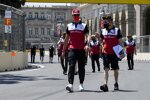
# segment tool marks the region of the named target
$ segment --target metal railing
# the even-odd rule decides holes
[[[14,50],[19,51],[24,51],[25,49],[25,26],[24,19],[25,15],[24,12],[13,7],[1,4],[0,5],[0,51],[10,51]],[[11,11],[12,15],[11,13],[12,25],[12,29],[11,33],[5,33],[5,27],[4,23],[5,17],[5,11],[7,10]]]

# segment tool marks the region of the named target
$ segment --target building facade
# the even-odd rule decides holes
[[[52,44],[57,43],[58,40],[62,32],[64,32],[66,29],[66,25],[70,22],[72,21],[71,12],[74,7],[75,6],[54,6],[50,7],[23,7],[22,9],[26,14],[25,22],[26,28],[26,48],[30,48],[31,46],[31,45],[35,44],[39,46],[42,44],[48,44],[48,45],[52,43]]]
[[[129,34],[133,35],[133,37],[135,37],[137,45],[138,51],[141,52],[149,52],[150,50],[150,27],[149,29],[150,23],[150,5],[133,5],[121,4],[123,5],[117,4],[84,4],[80,5],[79,9],[81,9],[81,14],[83,22],[84,21],[88,24],[90,31],[91,35],[92,34],[97,31],[100,32],[100,27],[99,29],[101,16],[103,16],[104,13],[109,13],[112,15],[113,19],[113,21],[114,25],[120,28],[124,38]]]
[[[81,15],[84,21],[88,22],[88,23],[91,28],[93,32],[98,30],[99,21],[96,20],[101,18],[99,17],[102,16],[102,13],[111,13],[113,17],[114,24],[122,30],[122,33],[124,37],[128,35],[129,34],[138,36],[149,35],[150,35],[150,28],[148,28],[150,25],[150,5],[129,5],[123,4],[125,5],[111,4],[102,4],[98,5],[94,4],[85,4],[87,5],[82,5],[79,7],[81,10]]]

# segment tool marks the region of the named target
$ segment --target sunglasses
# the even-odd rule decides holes
[[[101,18],[104,20],[108,20],[113,18],[110,16],[106,16]]]

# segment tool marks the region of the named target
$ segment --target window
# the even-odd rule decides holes
[[[56,12],[55,15],[55,19],[57,22],[61,22],[65,21],[65,16],[66,16],[64,12]]]
[[[41,19],[44,19],[45,18],[44,13],[45,12],[41,12]]]
[[[41,28],[41,35],[44,35],[44,28]]]
[[[47,35],[50,35],[50,28],[47,28]]]
[[[37,19],[39,17],[38,12],[35,12],[35,18]]]
[[[32,28],[29,28],[28,33],[29,31],[29,35],[32,35]]]
[[[29,12],[28,18],[31,19],[32,19],[32,12]]]
[[[51,15],[48,14],[47,17],[48,21],[49,20],[51,19]]]
[[[39,31],[38,28],[35,28],[35,35],[38,35]]]

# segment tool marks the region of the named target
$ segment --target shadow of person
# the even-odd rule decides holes
[[[91,90],[85,90],[81,91],[75,91],[78,92],[92,92],[99,93],[103,91]]]
[[[120,89],[118,90],[114,90],[111,92],[138,92],[138,90],[124,90]]]

